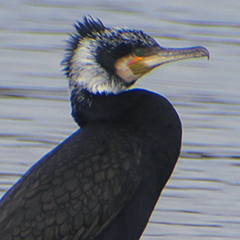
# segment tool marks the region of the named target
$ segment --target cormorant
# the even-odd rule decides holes
[[[75,26],[77,32],[70,36],[66,56],[63,62],[71,90],[72,115],[81,128],[32,166],[10,190],[3,197],[0,204],[0,240],[136,240],[140,238],[163,188],[172,173],[180,152],[181,142],[181,124],[178,116],[172,105],[164,97],[149,91],[137,89],[125,91],[131,86],[142,76],[154,68],[168,62],[191,58],[209,57],[208,51],[202,47],[195,47],[183,49],[169,49],[161,47],[154,39],[141,31],[118,27],[112,28],[106,28],[100,20],[95,20],[90,17],[85,17],[82,23],[78,22]]]

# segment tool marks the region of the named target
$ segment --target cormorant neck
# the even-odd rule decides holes
[[[168,149],[169,144],[173,144],[172,140],[173,138],[176,145],[176,149],[180,149],[179,142],[181,142],[181,122],[176,112],[169,101],[163,97],[155,93],[145,90],[135,89],[120,93],[116,95],[112,94],[107,95],[99,94],[93,94],[85,89],[73,91],[71,99],[72,105],[72,115],[79,126],[83,128],[88,125],[94,124],[107,124],[104,126],[111,127],[120,131],[124,130],[131,132],[134,136],[136,134],[148,144],[149,143],[156,142],[164,148]],[[175,151],[177,157],[180,151]]]
[[[120,93],[116,95],[112,93],[112,94],[103,93],[103,94],[96,93],[96,94],[90,92],[86,89],[73,89],[72,92],[71,97],[72,111],[72,115],[77,124],[81,127],[88,123],[93,123],[105,121],[110,122],[121,122],[126,121],[124,118],[124,112],[128,111],[128,106],[126,105],[126,101],[122,101],[123,99],[122,94],[125,93]]]
[[[71,101],[72,105],[72,116],[80,127],[82,127],[86,124],[91,123],[105,122],[118,123],[122,124],[126,126],[128,125],[134,128],[137,127],[143,128],[142,125],[159,125],[160,128],[171,121],[176,118],[179,121],[177,114],[172,106],[164,97],[149,91],[137,89],[130,90],[117,94],[94,94],[85,89],[77,90],[78,89],[72,91]],[[157,118],[159,122],[155,122]]]

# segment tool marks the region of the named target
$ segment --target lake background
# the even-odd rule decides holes
[[[164,1],[160,0],[120,1],[107,0],[101,1],[74,1],[2,0],[0,4],[0,161],[0,197],[9,189],[30,166],[70,135],[78,128],[72,118],[69,98],[68,83],[61,71],[60,63],[63,57],[68,34],[74,31],[72,26],[76,20],[82,20],[83,16],[89,14],[102,20],[106,26],[126,26],[130,28],[141,29],[153,37],[164,47],[177,47],[204,46],[211,52],[210,62],[205,59],[197,59],[173,63],[158,68],[140,80],[134,87],[152,90],[168,98],[176,108],[182,120],[184,131],[182,153],[171,179],[164,190],[142,239],[146,240],[165,239],[175,240],[190,239],[240,239],[240,80],[240,0],[217,1],[211,0],[174,0]]]

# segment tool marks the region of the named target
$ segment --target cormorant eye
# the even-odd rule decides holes
[[[137,48],[138,49],[134,49],[133,52],[136,56],[140,57],[144,55],[144,53],[143,49]]]
[[[137,48],[133,49],[133,52],[136,56],[141,57],[145,57],[150,56],[156,53],[156,48],[154,47],[148,47],[146,48]]]

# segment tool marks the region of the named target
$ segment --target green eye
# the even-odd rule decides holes
[[[144,53],[143,49],[137,48],[139,49],[134,49],[133,52],[135,55],[140,57],[144,55]]]

